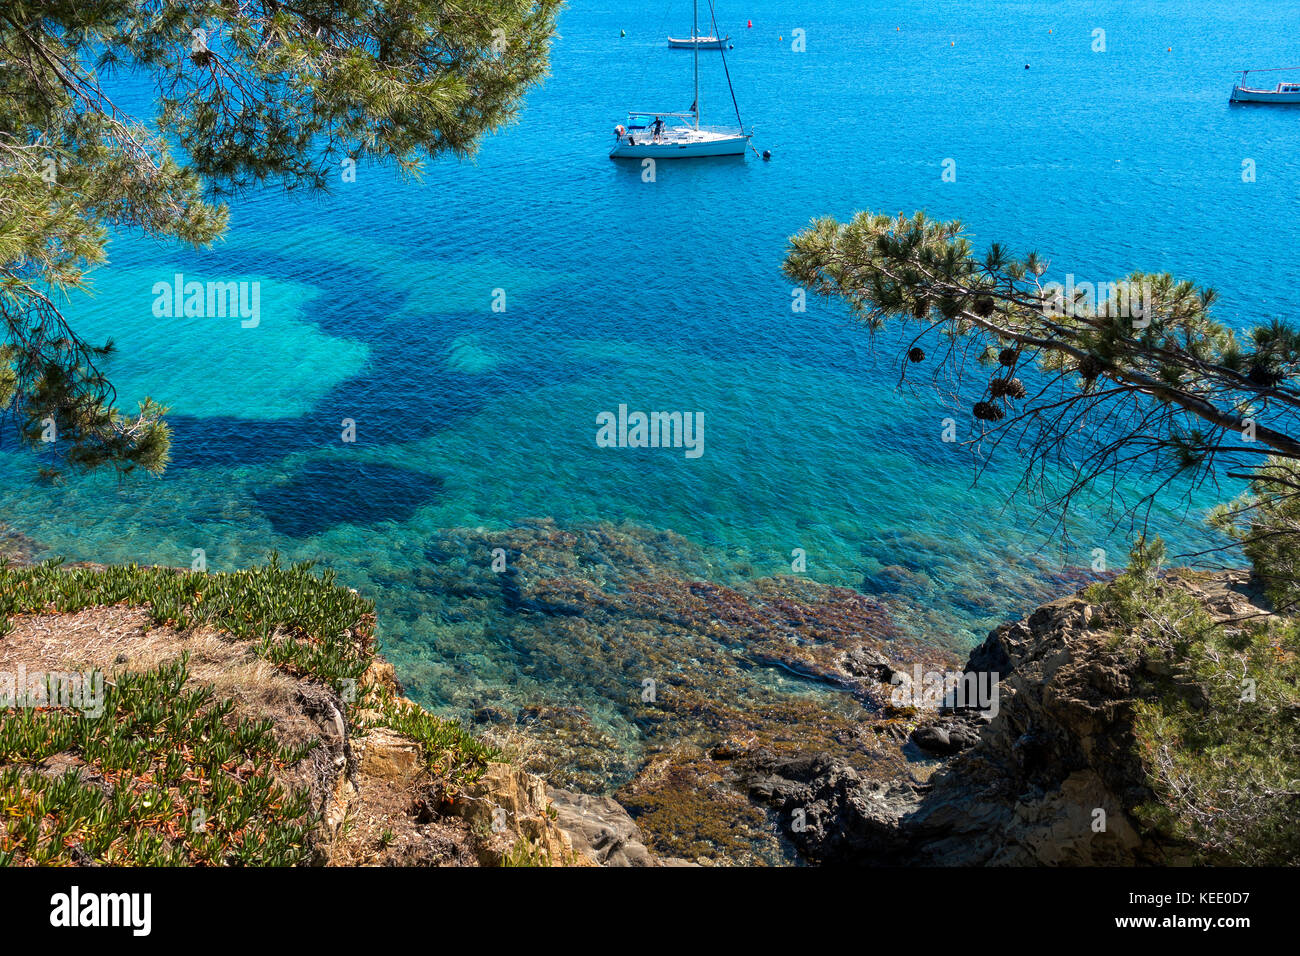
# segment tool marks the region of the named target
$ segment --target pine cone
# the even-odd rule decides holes
[[[978,420],[996,422],[1001,420],[1005,415],[1001,407],[991,402],[982,401],[975,404],[973,408],[974,417]]]
[[[1086,381],[1093,381],[1105,370],[1106,366],[1100,359],[1093,355],[1089,354],[1078,363],[1077,370],[1081,377]]]
[[[1010,368],[1014,366],[1019,360],[1019,350],[1011,348],[1004,348],[999,352],[998,361],[1002,366]]]
[[[908,351],[907,358],[914,363],[920,363],[926,358],[926,354],[920,347],[914,347]]]
[[[990,393],[995,398],[1005,398],[1020,399],[1025,397],[1026,389],[1020,379],[1013,377],[995,378],[990,381]]]
[[[1282,373],[1263,361],[1256,359],[1251,364],[1247,374],[1248,379],[1254,384],[1264,387],[1276,387],[1285,377]]]
[[[992,315],[995,310],[995,303],[993,298],[989,296],[980,296],[975,299],[973,310],[979,317],[987,318]]]

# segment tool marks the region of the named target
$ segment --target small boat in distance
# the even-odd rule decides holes
[[[715,36],[700,36],[689,38],[680,38],[668,37],[668,48],[679,49],[723,49],[730,40],[729,36],[720,39]]]
[[[1230,103],[1300,104],[1300,81],[1295,80],[1279,82],[1273,89],[1253,88],[1246,86],[1247,76],[1251,73],[1284,72],[1300,73],[1300,67],[1259,70],[1244,70],[1234,86],[1230,99]]]

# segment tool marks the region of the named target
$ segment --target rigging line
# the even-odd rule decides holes
[[[719,33],[714,7],[713,0],[707,0],[709,8],[714,37],[719,40],[719,49],[731,97],[737,118],[741,133],[744,132],[743,124],[731,80],[725,54],[725,46]]]

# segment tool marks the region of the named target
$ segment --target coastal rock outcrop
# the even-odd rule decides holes
[[[1140,672],[1152,663],[1120,652],[1101,608],[1076,595],[1044,605],[1023,620],[998,627],[970,656],[966,672],[994,671],[1000,675],[997,715],[973,724],[967,715],[950,715],[914,731],[912,741],[932,753],[957,752],[928,782],[867,780],[843,759],[822,755],[777,758],[760,750],[744,757],[744,780],[750,796],[775,810],[781,830],[809,861],[823,863],[945,865],[1125,865],[1186,863],[1190,848],[1142,830],[1132,811],[1153,798],[1140,758],[1134,728]],[[1226,572],[1212,578],[1178,580],[1218,619],[1267,614],[1245,572]],[[954,733],[969,746],[954,748]],[[967,740],[978,726],[978,739]]]
[[[805,859],[816,863],[896,862],[904,847],[897,824],[902,816],[917,806],[919,794],[909,782],[888,782],[865,778],[843,759],[821,754],[781,757],[764,750],[748,755],[743,762],[743,778],[750,797],[775,809],[780,828]]]
[[[419,741],[386,727],[376,726],[351,739],[351,759],[345,784],[335,789],[335,802],[326,812],[326,821],[351,821],[345,832],[338,827],[331,840],[330,862],[376,862],[406,865],[448,864],[610,866],[655,866],[661,863],[641,842],[640,833],[625,811],[611,799],[549,790],[543,779],[507,762],[492,762],[475,782],[460,792],[446,793],[428,773]],[[360,685],[380,684],[393,692],[399,691],[390,663],[377,656]]]
[[[644,844],[641,832],[626,810],[612,798],[578,793],[554,788],[547,791],[551,804],[556,810],[556,823],[569,837],[575,850],[603,866],[629,867],[658,866],[663,862],[653,855]]]

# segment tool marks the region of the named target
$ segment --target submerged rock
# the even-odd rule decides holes
[[[911,730],[910,722],[887,713],[891,676],[899,669],[957,669],[960,661],[951,652],[905,635],[882,603],[867,595],[789,574],[749,580],[720,572],[689,541],[668,533],[630,526],[592,525],[569,528],[541,520],[505,530],[455,529],[443,532],[423,546],[427,563],[408,581],[393,581],[426,605],[432,645],[409,653],[437,661],[441,702],[461,710],[486,738],[518,754],[520,766],[569,791],[612,794],[628,809],[649,848],[659,855],[709,862],[781,863],[795,858],[794,848],[774,829],[769,811],[749,800],[731,763],[759,746],[779,755],[815,750],[842,757],[869,776],[908,775],[909,763],[894,738]],[[478,667],[485,636],[493,643],[491,666],[507,671],[511,679],[491,684]],[[422,682],[418,667],[402,667],[408,686],[418,698]]]
[[[16,565],[30,564],[39,549],[38,545],[31,539],[0,522],[0,562],[6,562]]]

